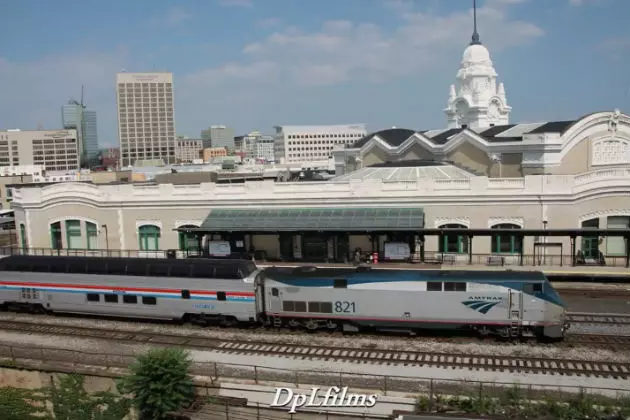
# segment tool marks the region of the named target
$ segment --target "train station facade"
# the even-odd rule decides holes
[[[628,237],[595,234],[584,237],[509,234],[528,231],[630,228],[630,116],[617,110],[597,112],[569,121],[544,121],[537,123],[511,124],[506,89],[498,79],[489,52],[474,33],[472,42],[465,48],[454,86],[450,86],[446,110],[447,128],[432,130],[386,129],[365,136],[350,147],[334,150],[334,134],[293,133],[285,145],[296,159],[309,158],[299,150],[330,151],[335,163],[335,177],[326,181],[298,182],[251,181],[240,184],[108,184],[66,183],[43,186],[17,186],[12,196],[21,249],[132,250],[144,255],[167,249],[192,250],[218,239],[229,240],[234,252],[254,251],[270,260],[343,261],[350,258],[355,249],[382,253],[386,243],[407,243],[412,253],[426,260],[435,256],[471,261],[471,255],[499,256],[509,265],[541,251],[545,256],[566,255],[576,249],[587,259],[627,262]],[[472,237],[464,231],[495,229],[497,233]],[[458,233],[431,232],[426,229],[459,229]]]
[[[465,235],[421,235],[423,229],[449,228],[470,229],[626,229],[630,227],[630,117],[612,112],[595,113],[577,121],[554,139],[555,148],[543,145],[559,158],[541,157],[544,173],[498,178],[492,173],[477,176],[464,162],[446,159],[440,161],[418,160],[416,154],[398,156],[397,160],[356,168],[328,181],[300,182],[255,181],[238,184],[203,183],[194,185],[150,184],[111,184],[65,183],[42,186],[21,186],[12,193],[16,227],[21,248],[47,248],[84,250],[133,250],[143,254],[165,249],[192,250],[211,240],[230,240],[234,252],[254,250],[270,260],[343,261],[351,257],[354,250],[382,252],[386,242],[405,242],[424,258],[447,254],[465,261],[470,254],[504,256],[508,264],[516,264],[520,255],[534,255],[538,246],[543,246],[545,255],[569,254],[573,244],[568,236],[552,238],[503,234],[476,237],[473,242]],[[624,260],[628,250],[628,238],[591,236],[579,239],[575,247],[587,257]],[[479,147],[475,131],[465,129],[449,140],[460,144],[456,155],[478,157],[468,148]],[[358,149],[352,150],[365,161],[375,149],[382,157],[382,148]],[[601,142],[607,142],[605,151],[601,150]],[[583,164],[584,171],[572,173]],[[373,135],[369,141],[382,141]],[[611,132],[611,120],[616,124]]]

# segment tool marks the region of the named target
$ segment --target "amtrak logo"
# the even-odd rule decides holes
[[[491,309],[501,302],[499,301],[476,300],[468,300],[461,303],[466,306],[483,314],[485,314]]]

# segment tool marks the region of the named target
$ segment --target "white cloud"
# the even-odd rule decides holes
[[[253,7],[253,1],[251,0],[219,0],[219,4],[224,7],[236,7],[249,8]]]
[[[281,19],[276,17],[272,17],[270,18],[264,19],[258,22],[258,25],[262,28],[269,28],[277,26],[281,23]]]
[[[206,70],[200,73],[233,78],[235,69],[243,67],[251,80],[255,74],[261,77],[269,77],[271,73],[278,80],[289,81],[295,84],[315,86],[336,84],[352,79],[379,81],[421,72],[438,66],[463,49],[472,32],[472,10],[440,16],[415,10],[412,3],[404,0],[392,0],[384,4],[401,19],[401,24],[391,31],[371,23],[356,23],[343,20],[325,22],[318,31],[308,32],[292,27],[274,33],[265,39],[246,45],[243,49],[244,59],[242,63],[216,69]],[[518,0],[489,0],[478,11],[479,30],[482,42],[488,46],[493,54],[506,48],[526,44],[542,36],[545,32],[533,23],[510,19],[507,13],[509,4]],[[188,80],[200,81],[200,75],[191,75]],[[217,79],[205,81],[214,84]]]
[[[176,7],[169,10],[166,14],[161,16],[157,16],[149,20],[149,25],[153,27],[167,27],[172,28],[180,25],[191,18],[194,15]]]
[[[124,46],[115,51],[106,53],[96,53],[86,52],[67,55],[51,55],[32,62],[15,62],[0,58],[0,91],[5,100],[0,101],[0,115],[12,117],[0,122],[0,129],[9,128],[35,129],[40,123],[47,129],[55,129],[61,127],[61,114],[60,107],[72,97],[80,99],[81,85],[85,85],[85,96],[88,107],[97,111],[97,118],[111,124],[115,119],[115,73],[125,67],[129,53]],[[102,139],[111,142],[116,140],[111,138]]]

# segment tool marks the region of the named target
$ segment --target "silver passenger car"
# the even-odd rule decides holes
[[[239,260],[209,260],[205,259],[173,260],[86,257],[50,257],[12,256],[0,260],[0,305],[10,310],[45,311],[156,319],[182,319],[200,323],[217,323],[225,325],[233,325],[240,322],[256,322],[254,283],[259,271],[251,261]]]

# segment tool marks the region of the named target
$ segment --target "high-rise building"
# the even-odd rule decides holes
[[[87,110],[83,100],[83,90],[82,88],[81,102],[71,99],[67,104],[62,106],[62,127],[65,129],[73,129],[77,131],[77,137],[79,153],[82,166],[90,166],[97,163],[98,153],[97,119],[95,111]]]
[[[215,148],[222,147],[226,148],[230,151],[234,151],[234,130],[223,125],[213,125],[201,132],[201,137],[203,141],[203,148]]]
[[[97,130],[97,118],[96,111],[84,110],[83,113],[83,139],[82,137],[83,145],[83,154],[89,165],[95,164],[98,158],[99,152],[99,148]]]
[[[138,160],[161,160],[166,164],[176,163],[176,138],[175,133],[173,79],[172,73],[163,72],[155,73],[124,73],[117,73],[117,96],[119,139],[122,167],[133,165]]]

